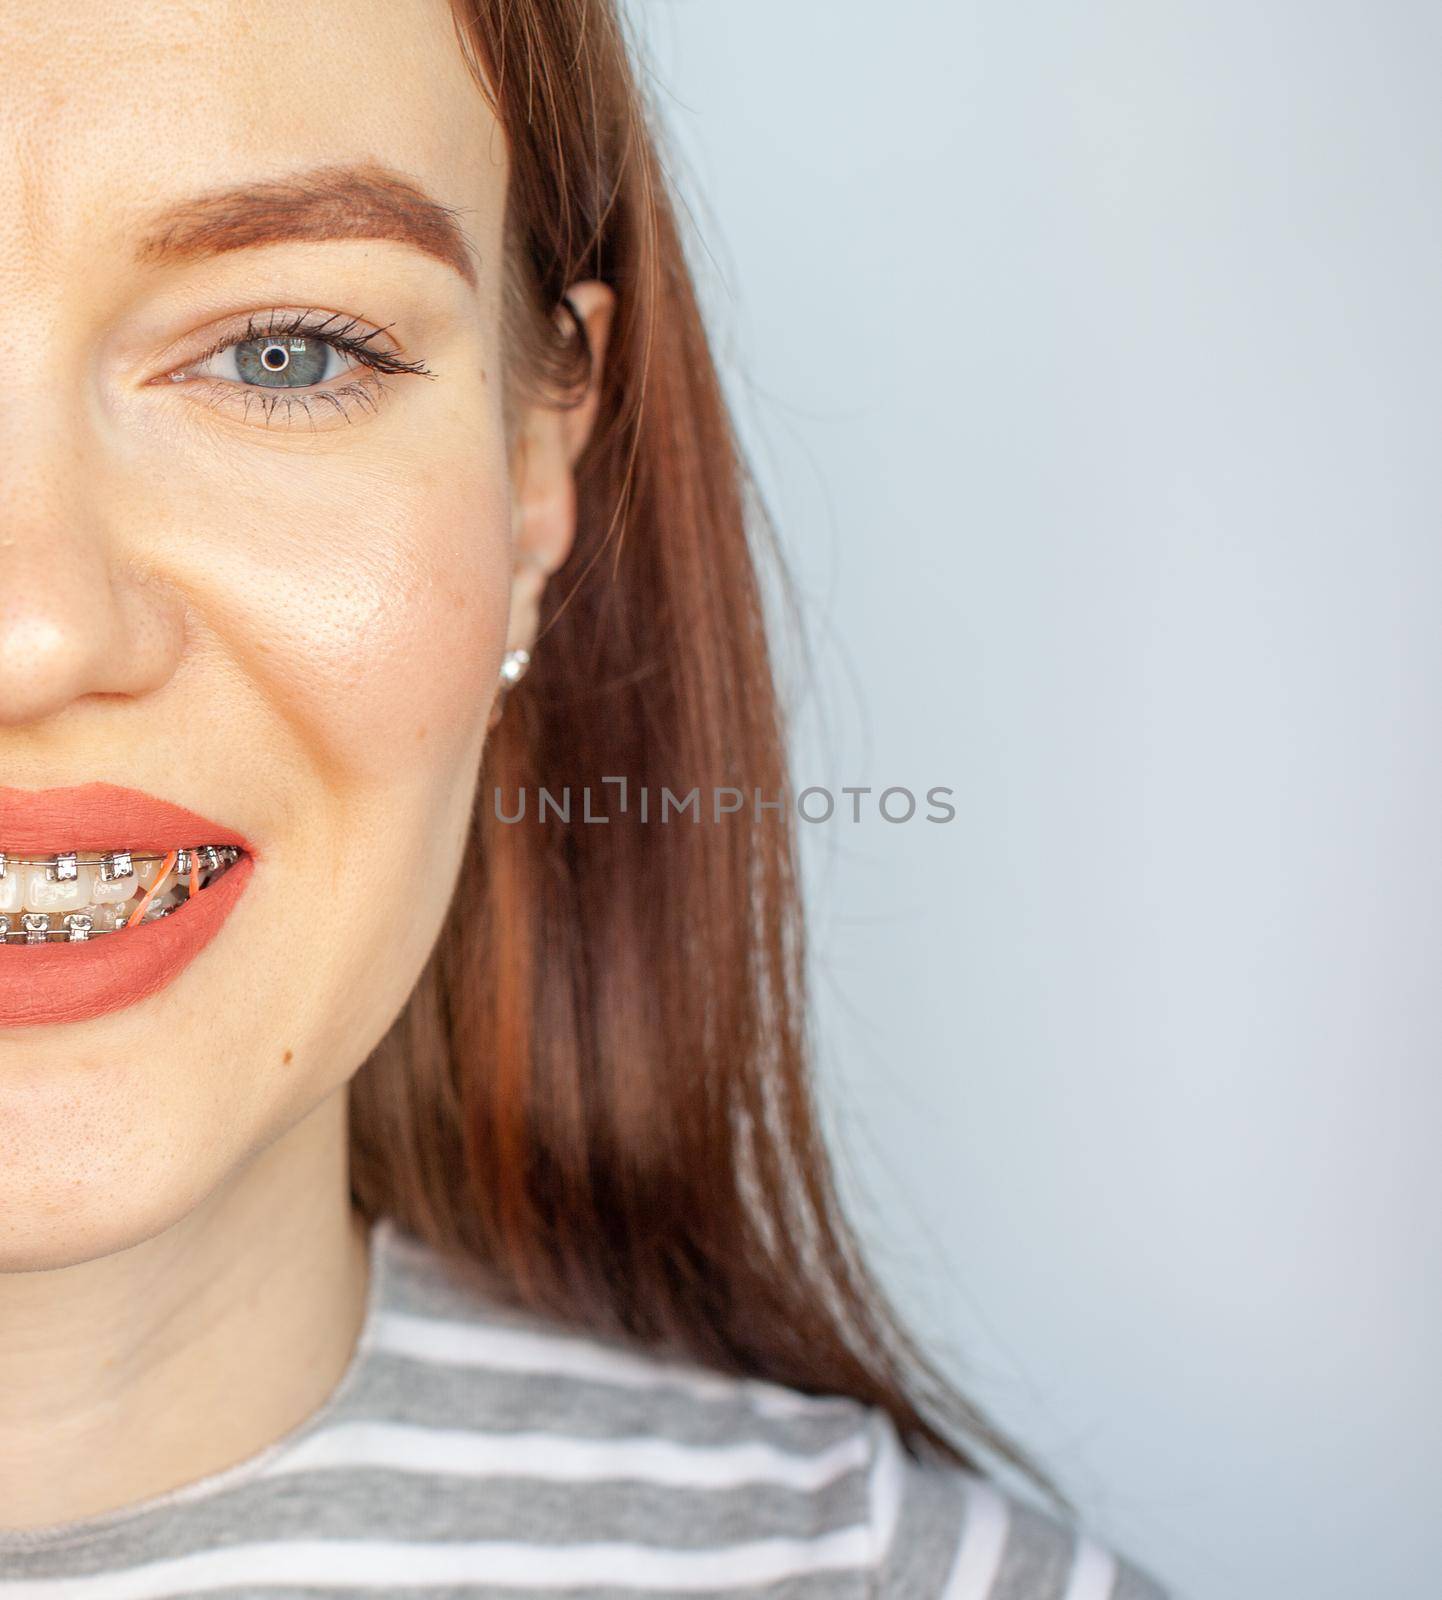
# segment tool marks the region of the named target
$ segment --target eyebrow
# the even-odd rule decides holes
[[[236,250],[279,243],[355,239],[389,239],[408,244],[455,269],[473,289],[478,285],[474,248],[458,221],[458,209],[443,205],[398,172],[376,165],[333,165],[308,170],[283,179],[238,185],[186,198],[153,216],[136,252],[142,262],[164,264],[193,260]]]

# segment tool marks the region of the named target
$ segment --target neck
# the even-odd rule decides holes
[[[126,1248],[62,1267],[0,1275],[0,1529],[36,1528],[114,1510],[175,1489],[245,1460],[306,1419],[333,1391],[354,1352],[364,1317],[369,1275],[367,1231],[349,1199],[344,1085],[220,1188],[161,1231]]]

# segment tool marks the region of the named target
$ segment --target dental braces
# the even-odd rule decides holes
[[[10,865],[45,866],[47,881],[77,881],[80,865],[99,866],[101,882],[114,882],[133,876],[135,863],[157,863],[166,860],[168,853],[144,853],[125,850],[97,853],[92,852],[83,857],[75,851],[40,857],[14,856],[0,849],[0,880],[4,880]],[[183,848],[178,850],[175,871],[179,877],[191,871],[193,856],[202,870],[218,871],[221,866],[234,864],[241,854],[237,846],[226,845]]]
[[[181,848],[164,854],[123,851],[96,853],[63,852],[53,857],[21,857],[0,851],[0,881],[6,877],[9,866],[45,866],[47,882],[78,881],[80,865],[97,866],[101,882],[116,882],[135,877],[136,863],[165,862],[174,853],[174,881],[165,892],[171,892],[193,874],[206,873],[206,881],[192,884],[192,894],[209,886],[215,876],[238,861],[243,852],[233,845],[207,846]],[[0,913],[0,948],[9,943],[40,944],[55,942],[80,942],[129,929],[129,920],[111,928],[96,927],[90,912],[53,913],[61,919],[52,925],[52,913],[27,911],[18,914],[19,926],[12,926],[12,915]],[[157,879],[144,894],[145,913],[143,921],[155,921],[174,913],[185,902],[155,910],[164,879]]]

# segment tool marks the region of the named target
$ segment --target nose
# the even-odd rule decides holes
[[[141,696],[160,688],[173,674],[184,647],[184,602],[179,594],[126,558],[104,521],[107,511],[80,478],[61,493],[46,490],[32,477],[26,494],[0,459],[0,703],[0,727],[39,723],[89,694]]]

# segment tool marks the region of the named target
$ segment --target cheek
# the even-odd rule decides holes
[[[305,533],[278,538],[272,521],[240,532],[218,629],[267,719],[280,719],[311,762],[331,777],[354,783],[396,777],[398,763],[474,744],[484,726],[504,648],[510,589],[510,514],[507,484],[500,464],[445,474],[419,470],[413,465],[392,475],[375,470],[362,485],[349,478],[342,494],[288,494],[285,509],[287,526]]]

